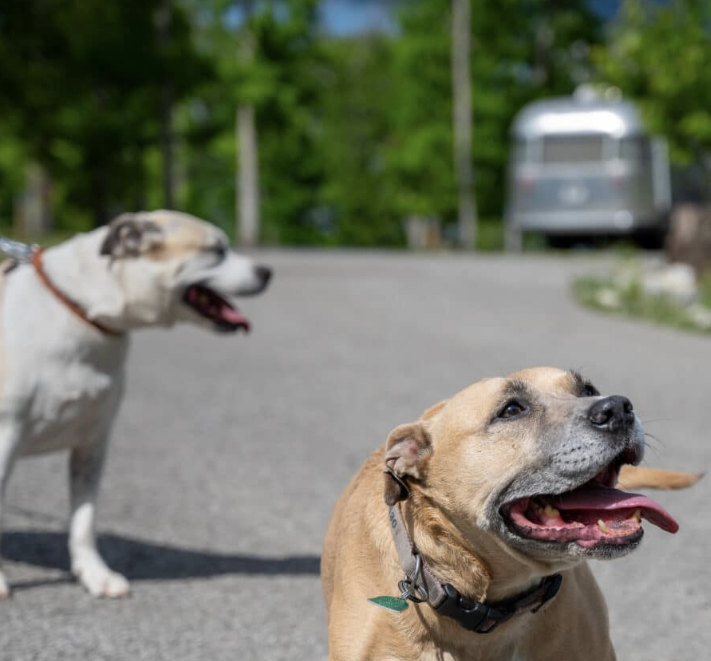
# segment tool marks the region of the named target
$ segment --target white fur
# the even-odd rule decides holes
[[[70,311],[39,279],[31,265],[20,265],[5,277],[0,294],[0,517],[5,486],[15,460],[21,456],[65,449],[70,451],[71,516],[69,546],[72,571],[92,595],[110,597],[126,596],[130,588],[126,579],[108,568],[97,551],[94,533],[95,503],[109,432],[123,394],[124,369],[129,343],[127,334],[119,337],[103,334]],[[267,282],[259,280],[253,261],[230,252],[221,262],[209,247],[228,244],[222,232],[202,221],[176,212],[158,212],[133,215],[138,222],[159,221],[161,238],[169,248],[176,235],[188,233],[193,242],[165,259],[152,259],[143,255],[114,259],[99,253],[110,230],[105,227],[74,238],[44,253],[45,271],[57,288],[83,308],[88,317],[122,333],[146,326],[171,326],[180,320],[211,326],[211,322],[181,302],[186,287],[199,281],[225,297],[260,292]],[[0,569],[0,598],[9,596],[9,585]]]

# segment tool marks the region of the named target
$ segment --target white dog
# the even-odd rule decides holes
[[[230,251],[225,235],[212,225],[188,215],[168,210],[121,215],[108,226],[77,236],[44,252],[35,250],[31,264],[10,263],[0,278],[0,515],[2,511],[2,495],[15,459],[22,456],[64,449],[70,449],[71,516],[69,542],[72,571],[93,596],[116,597],[128,594],[128,580],[108,568],[97,551],[94,534],[95,500],[110,429],[122,396],[129,331],[150,326],[168,327],[185,320],[220,331],[249,330],[249,322],[233,304],[233,297],[256,294],[266,289],[272,271]],[[0,598],[9,596],[8,584],[0,569]]]

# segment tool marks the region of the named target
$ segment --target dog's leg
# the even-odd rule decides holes
[[[94,528],[95,507],[99,483],[104,461],[106,446],[106,436],[101,441],[73,449],[71,453],[70,462],[71,516],[69,539],[69,548],[72,572],[89,592],[95,597],[121,597],[129,594],[129,583],[123,576],[110,570],[97,551]]]
[[[15,441],[4,434],[0,434],[0,527],[2,523],[3,505],[5,490],[14,462],[15,447],[16,447]],[[10,597],[10,588],[0,566],[0,600]]]

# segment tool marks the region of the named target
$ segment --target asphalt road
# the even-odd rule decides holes
[[[137,332],[131,352],[127,395],[116,425],[103,490],[99,522],[104,557],[132,580],[133,597],[118,601],[94,601],[69,579],[64,530],[67,506],[64,455],[22,461],[10,484],[2,550],[15,596],[0,606],[0,657],[3,661],[80,660],[312,661],[326,659],[326,629],[318,573],[321,544],[332,506],[352,475],[395,425],[415,419],[424,408],[482,377],[506,374],[524,366],[545,364],[582,369],[603,392],[627,394],[656,440],[648,452],[649,465],[699,470],[711,468],[711,441],[708,424],[711,339],[593,314],[575,306],[567,290],[571,274],[604,268],[600,259],[422,256],[379,254],[290,252],[262,256],[276,267],[276,280],[267,295],[243,304],[254,325],[250,337],[217,337],[198,329]],[[593,565],[609,603],[613,637],[621,660],[693,660],[706,658],[711,644],[710,564],[711,480],[688,491],[660,494],[657,499],[678,518],[682,530],[674,537],[649,526],[643,547],[627,559]]]

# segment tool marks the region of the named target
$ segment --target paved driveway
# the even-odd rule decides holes
[[[546,364],[583,369],[603,391],[626,393],[657,439],[647,454],[650,465],[703,470],[711,467],[711,442],[708,425],[711,339],[594,315],[575,306],[567,292],[571,274],[603,268],[592,259],[424,256],[381,254],[290,252],[264,256],[278,269],[273,288],[265,297],[244,302],[255,328],[251,337],[216,337],[196,329],[137,333],[130,360],[128,392],[114,432],[99,521],[104,553],[113,566],[133,579],[133,597],[120,601],[95,601],[68,580],[64,528],[67,505],[64,455],[21,462],[12,479],[2,549],[16,597],[0,606],[0,659],[11,661],[76,660],[316,661],[326,659],[326,628],[318,575],[320,547],[331,509],[349,479],[395,425],[415,419],[424,408],[483,376],[504,374],[523,366]],[[691,490],[658,496],[682,525],[675,537],[648,526],[644,545],[634,556],[611,563],[595,563],[594,569],[607,595],[619,659],[679,661],[706,658],[711,644],[710,564],[711,480]]]

